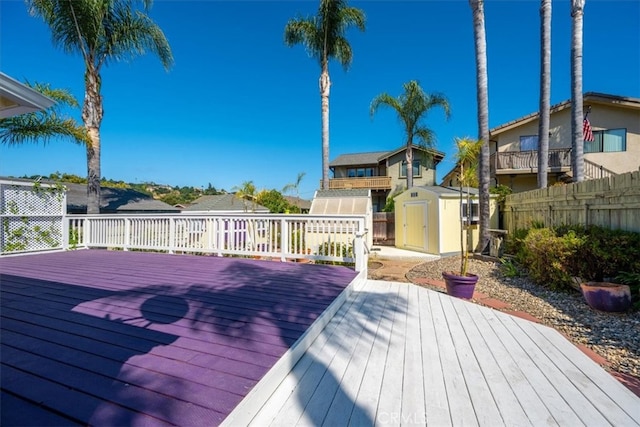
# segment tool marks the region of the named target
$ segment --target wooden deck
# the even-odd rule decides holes
[[[293,343],[307,336],[309,328],[330,307],[335,307],[356,275],[352,268],[227,258],[97,250],[74,251],[0,258],[1,322],[0,425],[54,426],[59,425],[132,426],[170,425],[191,426],[216,426],[223,420],[282,356],[288,354]]]
[[[355,425],[504,426],[580,426],[640,426],[640,399],[627,389],[553,329],[410,284],[376,281],[367,281],[366,286],[354,292],[287,376],[277,384],[259,384],[225,421],[224,425],[288,426],[292,425],[337,426]],[[257,392],[262,387],[273,390],[267,395]]]

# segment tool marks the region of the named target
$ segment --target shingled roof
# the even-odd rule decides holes
[[[233,194],[221,194],[217,195],[208,195],[202,196],[192,202],[184,211],[234,211],[238,212],[253,211],[262,213],[266,213],[270,212],[268,208],[258,204],[253,205],[250,201],[244,201],[240,199]]]
[[[405,150],[406,146],[401,147],[390,151],[380,151],[360,153],[356,153],[342,154],[332,161],[329,165],[330,168],[345,166],[358,166],[377,165],[382,161],[392,156]],[[412,149],[416,150],[429,151],[434,157],[436,164],[443,159],[445,154],[436,150],[428,148],[426,149],[414,144]]]
[[[102,186],[101,189],[101,194],[100,213],[178,213],[180,210],[162,201],[153,199],[150,195],[128,188],[115,188]],[[63,183],[67,189],[67,209],[68,213],[86,213],[87,209],[87,188],[86,184]]]

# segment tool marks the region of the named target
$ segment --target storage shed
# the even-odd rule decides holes
[[[395,206],[396,247],[411,250],[444,256],[460,253],[460,232],[461,228],[460,217],[461,207],[459,190],[454,188],[438,186],[418,186],[405,191],[394,198]],[[468,239],[465,232],[465,242],[472,251],[478,241],[479,232],[478,217],[479,210],[478,199],[478,190],[473,188],[469,190],[472,209],[471,225],[469,234],[472,238]],[[490,228],[497,228],[498,222],[498,211],[496,198],[492,196],[490,203]],[[466,190],[463,195],[463,204],[466,209]]]

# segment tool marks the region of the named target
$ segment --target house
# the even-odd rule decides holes
[[[295,196],[289,196],[283,195],[284,198],[290,205],[295,206],[300,210],[300,213],[304,214],[309,213],[309,212],[311,205],[311,201]]]
[[[3,73],[0,72],[0,118],[6,118],[32,112],[44,110],[54,105],[54,101]]]
[[[371,191],[372,206],[374,212],[380,212],[384,207],[389,196],[400,192],[406,189],[406,145],[393,151],[381,151],[361,153],[344,154],[339,156],[330,163],[329,167],[333,174],[333,178],[329,180],[329,189],[365,189]],[[413,168],[414,186],[425,185],[434,185],[436,178],[436,166],[444,157],[444,153],[431,149],[426,149],[413,144],[414,161]]]
[[[583,95],[583,109],[593,130],[594,142],[584,142],[584,179],[600,178],[637,170],[640,166],[640,99],[592,92]],[[531,190],[537,188],[538,140],[538,111],[504,124],[490,130],[490,169],[492,186],[506,185],[516,192]],[[548,185],[571,180],[571,102],[568,100],[551,107],[549,140]],[[455,168],[443,177],[442,185],[457,185]]]
[[[180,210],[164,202],[155,199],[149,195],[130,188],[118,188],[101,186],[100,197],[100,214],[145,213],[179,213]],[[87,188],[86,184],[62,183],[67,189],[67,212],[70,214],[85,214],[87,211]]]
[[[256,203],[240,198],[233,194],[206,195],[199,197],[183,210],[183,212],[196,213],[200,212],[203,213],[207,212],[220,213],[243,213],[247,212],[265,214],[270,213],[269,209]]]

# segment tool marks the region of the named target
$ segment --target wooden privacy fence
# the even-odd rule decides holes
[[[383,245],[395,245],[395,212],[375,212],[373,215],[373,240],[374,244]]]
[[[595,225],[610,229],[617,229],[636,232],[640,232],[640,170],[619,175],[560,186],[556,186],[509,195],[506,199],[503,214],[505,228],[511,233],[517,229],[530,228],[533,221],[548,227],[566,225]]]

